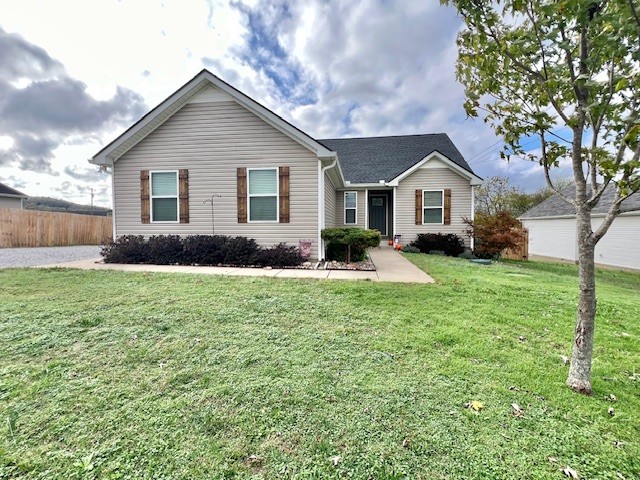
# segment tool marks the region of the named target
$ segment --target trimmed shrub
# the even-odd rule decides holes
[[[160,235],[158,236],[152,236],[148,239],[147,243],[149,250],[149,256],[148,263],[159,265],[166,265],[170,264],[183,263],[183,246],[180,235]]]
[[[101,252],[106,263],[136,263],[193,265],[191,264],[212,265],[223,264],[237,266],[250,266],[254,265],[278,267],[287,267],[300,265],[303,261],[299,248],[282,243],[267,249],[259,247],[255,240],[244,237],[213,236],[203,235],[188,236],[184,238],[176,235],[151,236],[147,241],[143,236],[120,236],[116,241],[103,246]]]
[[[402,251],[406,253],[420,253],[420,250],[416,247],[412,245],[405,245],[404,247],[403,245]]]
[[[150,257],[148,245],[143,236],[127,235],[118,238],[114,241],[102,246],[101,253],[104,259],[105,263],[123,263],[134,264],[147,263]]]
[[[260,249],[255,258],[255,264],[261,266],[281,267],[292,266],[299,266],[303,261],[299,248],[294,246],[289,246],[284,243],[281,243],[270,248]]]
[[[232,237],[228,238],[223,247],[224,257],[224,261],[223,263],[231,265],[254,265],[260,248],[254,239],[238,236],[240,237]]]
[[[357,228],[327,228],[322,230],[321,235],[322,239],[327,242],[327,260],[345,261],[350,262],[364,260],[366,249],[379,246],[381,239],[381,235],[379,231],[375,230],[368,230]]]
[[[413,242],[412,241],[411,246],[416,247],[420,252],[427,253],[434,251],[442,251],[445,255],[454,257],[459,255],[464,252],[465,248],[464,242],[462,238],[456,234],[428,233],[426,234],[418,234],[418,238]]]
[[[194,235],[185,237],[182,241],[183,247],[183,261],[187,264],[210,265],[217,265],[225,262],[225,245],[230,240],[228,236]]]

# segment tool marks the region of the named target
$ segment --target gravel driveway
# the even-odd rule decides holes
[[[100,246],[92,245],[88,246],[45,247],[21,248],[0,248],[0,268],[21,267],[29,267],[39,265],[45,265],[97,258],[96,259],[100,258]]]

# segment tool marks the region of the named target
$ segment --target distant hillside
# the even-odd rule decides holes
[[[48,197],[29,197],[23,201],[23,208],[29,210],[50,211],[71,213],[100,216],[111,216],[111,209],[102,207],[94,206],[93,208],[89,205],[83,205],[74,203],[64,200]]]

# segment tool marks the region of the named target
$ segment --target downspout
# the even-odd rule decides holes
[[[111,175],[111,182],[112,204],[112,240],[115,242],[117,238],[116,233],[116,210],[115,187],[115,162],[110,165],[100,165],[99,171],[107,173]],[[109,171],[109,167],[111,167],[111,171]]]
[[[319,189],[319,205],[318,236],[318,260],[324,260],[325,252],[324,243],[321,237],[321,231],[326,227],[326,220],[325,211],[326,207],[325,202],[325,172],[329,169],[335,167],[337,163],[337,156],[335,156],[332,163],[324,167],[320,168]],[[321,161],[319,159],[319,166],[321,165]]]
[[[392,238],[393,239],[397,233],[396,221],[397,215],[396,216],[397,207],[396,209],[397,201],[397,188],[395,185],[393,188],[393,202],[392,206],[393,212],[392,211],[393,216],[392,233],[391,239]]]
[[[368,229],[369,227],[369,221],[368,202],[368,197],[369,199],[368,193],[368,189],[369,188],[365,189],[365,200],[364,198],[365,204],[365,229]]]
[[[473,184],[471,187],[471,221],[473,222],[475,219],[475,187]],[[472,235],[470,239],[470,247],[473,252],[474,249],[474,236]]]

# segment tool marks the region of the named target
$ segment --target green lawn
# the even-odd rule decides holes
[[[478,478],[565,478],[561,470],[569,465],[583,478],[640,478],[640,275],[610,271],[598,272],[599,306],[592,397],[579,396],[564,387],[567,370],[560,357],[570,353],[577,285],[574,265],[516,264],[481,266],[462,260],[413,254],[406,256],[435,277],[436,285],[409,285],[362,282],[297,280],[62,270],[0,270],[0,478],[68,479],[73,478]],[[477,413],[464,405],[477,400],[485,406]],[[524,414],[514,417],[511,404],[519,404]]]

